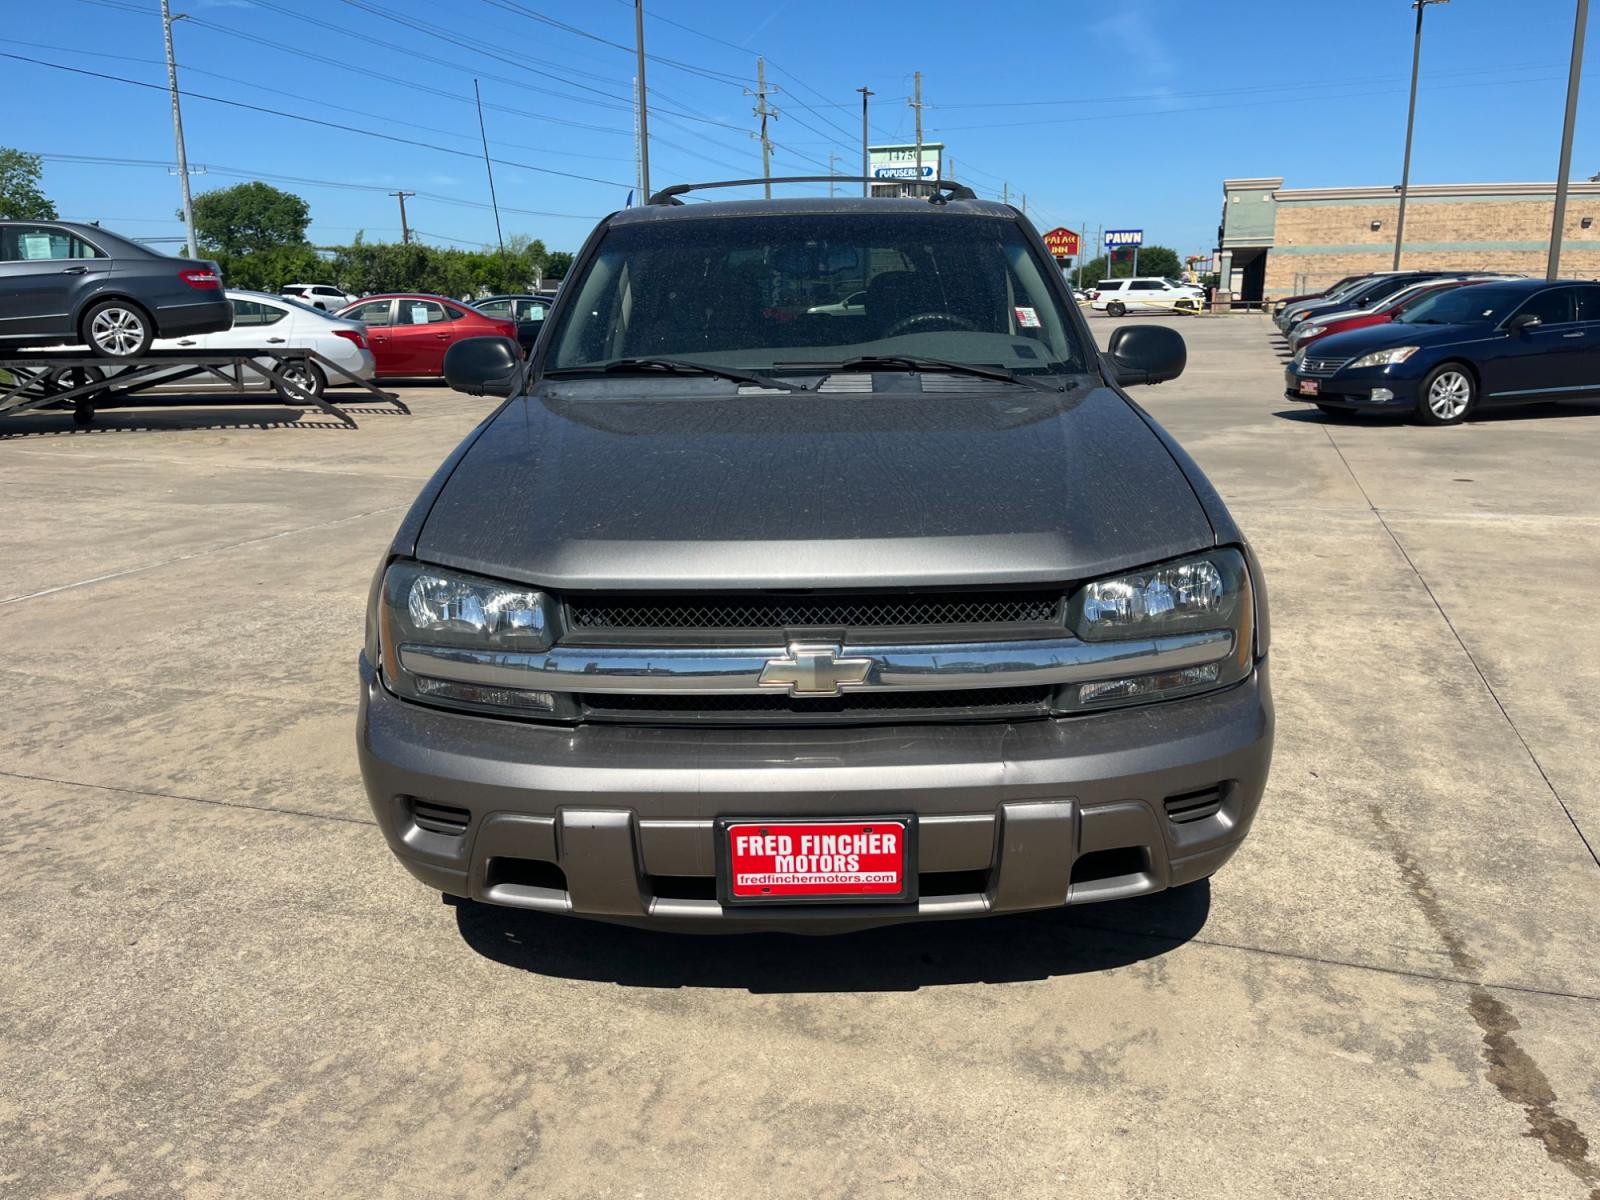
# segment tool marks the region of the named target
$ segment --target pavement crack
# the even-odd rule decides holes
[[[1541,1143],[1548,1157],[1591,1189],[1591,1200],[1600,1200],[1600,1166],[1589,1155],[1589,1140],[1578,1125],[1556,1109],[1557,1096],[1546,1074],[1512,1035],[1521,1025],[1508,1006],[1481,982],[1483,962],[1469,952],[1439,900],[1427,873],[1378,804],[1372,803],[1367,809],[1412,895],[1426,919],[1444,945],[1455,968],[1471,980],[1468,1010],[1482,1033],[1483,1056],[1488,1065],[1487,1078],[1505,1100],[1523,1108],[1528,1127],[1524,1135]]]
[[[0,599],[0,607],[157,569],[166,566],[205,557],[240,548],[269,542],[316,530],[331,528],[383,513],[408,508],[409,503],[389,505],[343,517],[284,530],[165,559],[27,593]]]
[[[149,798],[172,800],[339,823],[375,826],[376,820],[284,808],[275,806],[233,801],[117,785],[110,785],[1,770],[0,778],[6,778],[139,796]]]
[[[1483,687],[1563,813],[1595,865],[1600,868],[1600,853],[1590,841],[1567,803],[1558,790],[1439,599],[1403,544],[1385,518],[1383,511],[1374,505],[1331,432],[1323,425],[1323,432],[1373,515],[1402,557],[1438,613]]]

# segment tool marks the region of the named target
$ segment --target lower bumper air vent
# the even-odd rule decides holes
[[[472,815],[467,810],[413,798],[410,802],[411,817],[415,825],[424,830],[451,836],[462,836],[468,831]]]
[[[1164,804],[1167,816],[1174,824],[1189,824],[1212,816],[1220,811],[1224,797],[1224,785],[1218,784],[1206,789],[1170,796],[1165,799]]]

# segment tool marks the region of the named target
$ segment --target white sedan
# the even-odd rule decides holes
[[[153,341],[152,350],[189,350],[198,355],[235,353],[242,350],[262,348],[315,351],[361,380],[372,380],[376,363],[361,322],[335,316],[286,297],[229,288],[226,293],[235,313],[232,327],[226,331]],[[204,373],[157,387],[169,391],[238,390],[230,367],[218,367],[228,380]],[[319,398],[330,383],[330,372],[312,359],[303,373],[297,365],[280,372]],[[244,390],[271,390],[274,386],[268,378],[248,369],[242,371]],[[348,382],[344,376],[332,371],[333,384]],[[259,359],[263,366],[272,366],[272,359]]]

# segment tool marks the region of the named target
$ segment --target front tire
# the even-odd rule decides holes
[[[128,359],[140,357],[148,351],[155,334],[153,321],[144,310],[128,301],[110,299],[95,303],[84,314],[81,327],[82,338],[98,356],[116,359]]]
[[[1474,411],[1477,398],[1477,385],[1469,371],[1462,364],[1446,363],[1431,371],[1420,386],[1417,413],[1422,424],[1439,426],[1460,424]]]

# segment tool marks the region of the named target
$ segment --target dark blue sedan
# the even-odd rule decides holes
[[[1414,412],[1424,424],[1457,424],[1482,409],[1512,405],[1600,397],[1600,282],[1512,280],[1470,285],[1429,295],[1398,314],[1395,322],[1332,335],[1295,354],[1286,370],[1286,396],[1332,413],[1359,411]]]

